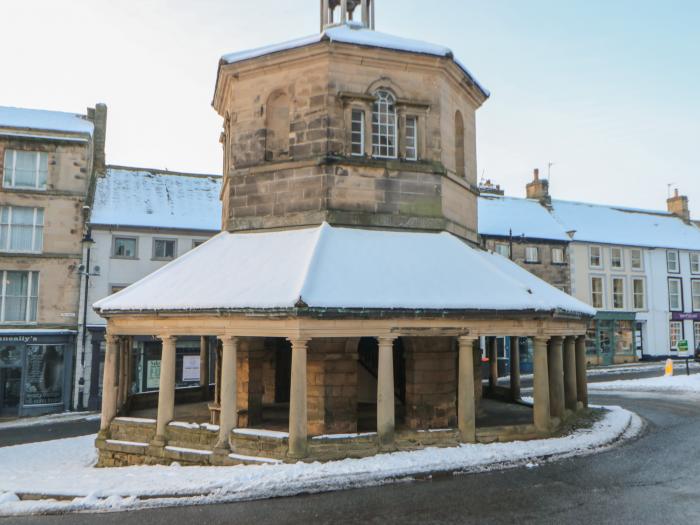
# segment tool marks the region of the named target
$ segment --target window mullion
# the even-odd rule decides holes
[[[15,188],[16,182],[16,163],[17,151],[15,150],[13,151],[12,152],[12,164],[11,183],[11,187]]]
[[[4,322],[5,318],[5,313],[6,283],[7,279],[6,275],[7,271],[0,271],[0,275],[2,276],[2,282],[0,287],[1,291],[0,300],[0,322]]]

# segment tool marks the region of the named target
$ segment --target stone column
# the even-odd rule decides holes
[[[289,418],[289,448],[288,455],[293,458],[302,458],[307,456],[307,373],[306,369],[307,357],[307,346],[309,339],[298,338],[300,339],[290,339],[292,346],[291,379]]]
[[[159,337],[162,341],[162,349],[158,401],[156,432],[152,445],[161,447],[165,445],[167,425],[173,420],[174,412],[175,388],[176,358],[176,337],[172,336],[164,335]]]
[[[586,348],[585,341],[587,336],[583,335],[576,338],[575,346],[576,364],[576,373],[577,401],[581,404],[581,408],[588,408],[587,379],[587,371]]]
[[[534,403],[533,409],[534,415],[534,424],[538,432],[549,433],[551,424],[550,415],[549,380],[548,370],[547,339],[543,337],[536,337],[533,339],[534,345],[534,370],[533,385],[534,389],[533,393]]]
[[[207,401],[209,397],[209,338],[206,336],[200,336],[200,384],[202,401]]]
[[[107,437],[110,424],[116,414],[117,400],[117,358],[119,341],[119,337],[113,335],[105,334],[105,357],[103,373],[102,405],[101,412],[100,437]]]
[[[486,342],[488,354],[489,364],[489,386],[492,390],[497,386],[498,376],[498,362],[497,341],[497,337],[489,337]]]
[[[511,400],[515,401],[521,399],[520,382],[520,337],[510,337],[510,386]]]
[[[237,353],[238,341],[237,337],[227,336],[220,338],[222,342],[221,391],[221,401],[219,425],[220,426],[218,442],[216,448],[218,453],[223,453],[229,449],[229,437],[232,429],[236,428],[238,423],[237,419]]]
[[[458,425],[461,441],[471,443],[476,442],[476,411],[474,385],[474,349],[475,337],[463,336],[458,339],[459,349],[458,365],[457,412]]]
[[[563,361],[562,337],[551,337],[549,344],[548,365],[549,369],[550,395],[550,415],[561,420],[564,416],[565,405],[564,390]]]
[[[395,398],[393,360],[393,349],[394,337],[378,337],[378,368],[377,391],[377,430],[381,447],[392,447],[394,443],[395,421]]]
[[[564,343],[564,380],[565,402],[565,407],[567,410],[574,411],[577,409],[577,388],[576,365],[575,342],[575,337],[570,336],[565,338]]]

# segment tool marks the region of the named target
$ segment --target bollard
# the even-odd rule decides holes
[[[669,358],[666,362],[665,369],[665,376],[673,376],[673,360]]]

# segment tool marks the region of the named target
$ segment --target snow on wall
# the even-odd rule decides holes
[[[87,120],[82,115],[64,112],[1,106],[0,107],[0,127],[5,128],[13,128],[42,130],[92,134],[94,128],[93,123]]]
[[[564,311],[594,316],[595,310],[530,274],[505,258],[472,247],[449,233],[423,233],[337,228],[324,224],[318,227],[275,232],[235,234],[224,232],[126,289],[95,303],[94,307],[101,310],[182,310],[256,308],[265,309],[294,307],[300,299],[309,307],[339,308],[510,310]]]
[[[700,228],[685,223],[677,217],[668,213],[565,201],[552,200],[553,215],[566,231],[576,230],[573,241],[624,245],[654,248],[669,248],[693,250],[700,250]]]
[[[478,202],[478,227],[480,235],[508,236],[511,230],[514,237],[524,236],[528,238],[563,241],[567,242],[571,240],[562,225],[536,200],[508,197],[487,197],[481,196]]]
[[[293,49],[325,41],[336,42],[371,47],[376,47],[408,52],[453,58],[455,62],[479,88],[486,97],[490,96],[490,92],[481,85],[464,65],[460,61],[455,59],[452,51],[446,47],[421,41],[391,35],[364,28],[361,24],[350,22],[348,23],[327,28],[321,33],[263,47],[226,54],[222,56],[222,61],[229,64],[287,50]]]
[[[109,225],[174,228],[193,230],[217,231],[221,229],[221,203],[219,197],[221,186],[221,177],[209,176],[197,176],[175,173],[165,173],[140,169],[109,167],[105,176],[97,180],[91,220],[91,224]]]

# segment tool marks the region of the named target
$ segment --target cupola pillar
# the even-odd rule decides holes
[[[370,29],[375,29],[374,16],[374,4],[375,0],[320,0],[320,27],[322,31],[331,26],[346,24],[351,21],[355,24]]]

